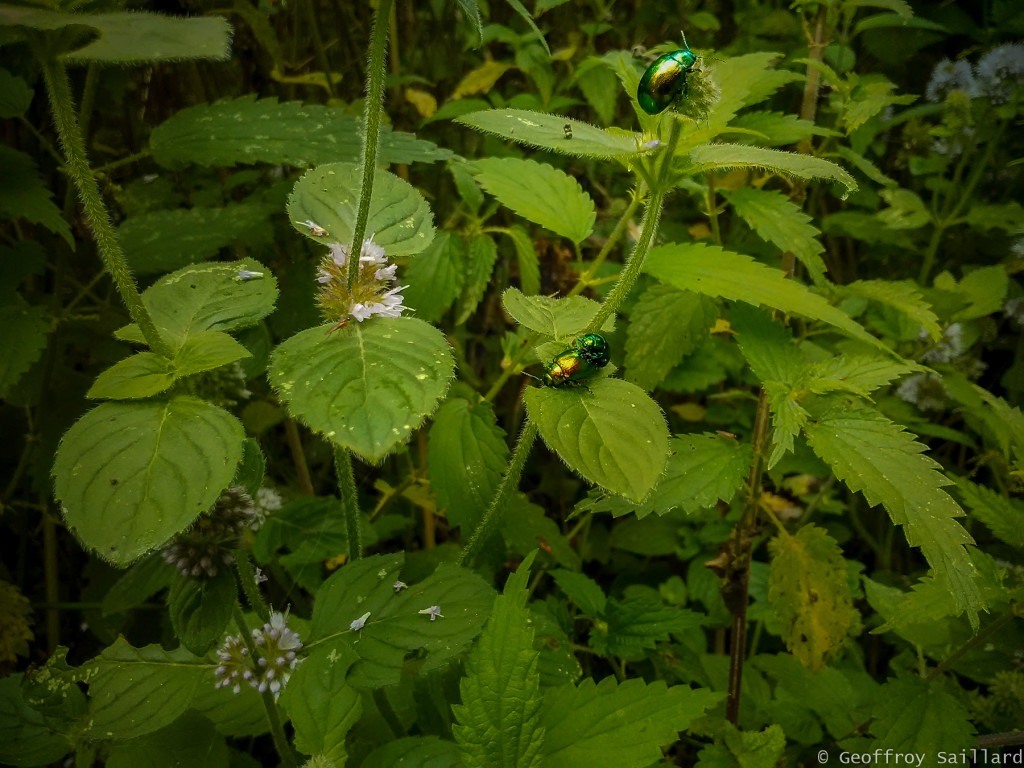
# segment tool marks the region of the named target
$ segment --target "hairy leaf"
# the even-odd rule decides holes
[[[556,340],[570,339],[580,334],[588,325],[599,309],[599,305],[592,300],[579,296],[560,298],[544,296],[527,296],[515,288],[509,288],[502,295],[503,306],[516,321],[530,330],[552,337]]]
[[[884,751],[891,748],[895,753],[922,753],[927,756],[935,756],[941,752],[957,754],[974,746],[974,728],[963,705],[941,685],[941,681],[930,682],[915,676],[892,679],[882,687],[876,700],[870,730],[877,739],[876,745]]]
[[[410,260],[403,279],[409,283],[403,294],[403,303],[416,311],[419,318],[429,322],[439,321],[461,292],[466,279],[466,249],[462,238],[449,232],[439,232],[428,248]]]
[[[237,588],[232,570],[221,563],[216,575],[210,578],[199,578],[178,574],[172,583],[167,602],[172,625],[183,646],[198,656],[206,654],[221,638],[230,620],[237,601]]]
[[[476,309],[485,293],[491,278],[497,258],[497,246],[494,240],[488,235],[479,235],[471,241],[467,257],[467,272],[456,323],[460,325],[466,322]]]
[[[858,185],[850,174],[835,163],[813,156],[757,147],[725,143],[700,145],[691,150],[689,158],[692,165],[689,170],[690,174],[739,168],[757,168],[778,174],[807,180],[822,179],[842,184],[846,195],[856,190]]]
[[[618,158],[625,159],[644,153],[642,134],[602,129],[587,123],[557,115],[518,109],[498,109],[469,113],[457,118],[457,122],[513,141],[569,155],[603,158]],[[568,125],[572,138],[568,138],[564,127]]]
[[[454,742],[440,739],[435,736],[414,736],[398,739],[387,743],[373,751],[363,762],[361,768],[393,768],[405,765],[421,768],[463,768],[458,747]],[[469,2],[472,0],[460,0],[460,2]]]
[[[980,520],[1001,540],[1017,548],[1024,548],[1024,504],[1017,500],[1001,495],[985,487],[961,478],[957,484],[965,503],[974,517]]]
[[[19,298],[0,308],[0,325],[3,329],[4,341],[0,346],[0,398],[5,397],[43,352],[46,346],[52,323],[51,318],[44,308],[30,305]]]
[[[656,596],[643,595],[622,600],[609,599],[603,618],[603,623],[596,623],[590,635],[590,646],[600,654],[624,659],[628,661],[639,661],[643,659],[645,650],[655,648],[657,643],[668,641],[670,633],[681,633],[699,627],[703,618],[697,613],[666,605]]]
[[[604,613],[607,601],[607,597],[599,585],[587,576],[581,573],[559,569],[551,572],[551,574],[566,597],[576,605],[582,613],[593,618],[601,617]]]
[[[648,287],[639,297],[631,313],[625,348],[625,364],[628,378],[646,390],[653,390],[681,360],[706,339],[712,316],[707,299],[691,292],[678,290],[668,285],[655,284]]]
[[[348,755],[345,742],[347,734],[363,714],[361,694],[345,680],[352,660],[338,657],[338,655],[324,652],[313,652],[296,670],[283,693],[282,703],[295,730],[295,746],[304,753],[325,758],[335,765],[345,765]]]
[[[34,224],[39,224],[63,238],[68,245],[73,247],[74,241],[70,227],[52,198],[52,193],[43,180],[35,162],[31,157],[4,144],[0,144],[0,166],[5,170],[0,179],[0,219],[23,219]],[[0,20],[5,10],[10,10],[13,6],[0,6]]]

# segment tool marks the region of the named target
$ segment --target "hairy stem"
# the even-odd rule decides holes
[[[508,468],[500,483],[495,495],[481,520],[477,525],[469,541],[460,554],[458,561],[459,565],[470,566],[498,524],[501,516],[508,501],[517,488],[527,458],[538,433],[537,425],[527,418],[518,441],[511,457]]]
[[[240,584],[248,602],[259,618],[265,622],[269,620],[269,608],[260,591],[255,569],[250,559],[250,555],[247,551],[236,550],[234,557],[237,572]]]
[[[350,560],[360,559],[363,555],[360,522],[361,515],[358,503],[358,496],[354,478],[351,454],[348,450],[340,447],[335,447],[335,468],[342,502],[349,547],[349,554]]]
[[[269,722],[272,737],[282,765],[286,768],[297,768],[297,761],[285,734],[276,701],[272,693],[268,690],[262,693],[261,697]],[[249,659],[256,660],[256,649],[253,643],[249,628],[240,607],[236,604],[234,610],[234,620],[240,632],[241,638],[249,652]]]
[[[107,209],[102,199],[96,179],[88,165],[84,140],[76,116],[67,73],[62,64],[50,59],[43,59],[42,68],[56,128],[65,153],[67,170],[81,198],[86,217],[95,239],[100,256],[132,318],[139,326],[145,339],[154,352],[168,358],[173,357],[173,350],[161,337],[143,301],[129,269]]]
[[[385,73],[385,57],[390,16],[393,0],[380,0],[374,18],[368,72],[368,85],[363,124],[364,136],[362,151],[362,177],[359,202],[348,264],[348,289],[354,287],[359,271],[359,258],[366,229],[376,167],[383,100]]]

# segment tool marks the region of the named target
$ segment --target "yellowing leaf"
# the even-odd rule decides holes
[[[485,93],[491,89],[502,75],[512,67],[506,64],[492,60],[488,61],[465,75],[456,87],[450,97],[452,101],[471,95]]]
[[[406,88],[404,93],[405,97],[413,106],[417,111],[421,117],[426,118],[432,117],[436,112],[438,107],[436,98],[431,94],[423,90],[412,88]]]
[[[844,560],[838,545],[822,528],[807,524],[794,535],[782,533],[769,543],[772,556],[769,579],[768,599],[780,616],[782,634],[787,646],[803,665],[812,669],[821,669],[826,657],[840,648],[848,632],[857,624],[858,615],[851,603]]]

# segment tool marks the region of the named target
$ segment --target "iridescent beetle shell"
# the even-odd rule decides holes
[[[664,111],[678,99],[687,95],[688,91],[687,75],[692,71],[698,61],[698,56],[686,47],[679,50],[662,55],[651,64],[642,76],[638,86],[637,98],[642,110],[651,115],[656,115]]]
[[[608,364],[610,357],[610,349],[607,341],[600,334],[590,333],[582,336],[575,340],[572,345],[556,355],[545,365],[542,381],[546,386],[557,387],[579,386],[592,377],[602,368]]]

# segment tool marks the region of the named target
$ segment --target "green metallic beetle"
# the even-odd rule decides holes
[[[606,339],[598,333],[588,333],[576,339],[571,346],[556,355],[545,365],[542,381],[546,386],[557,387],[579,386],[592,377],[602,368],[606,366],[610,359],[610,348]]]
[[[658,115],[679,99],[688,96],[687,75],[694,70],[700,58],[690,50],[683,34],[683,49],[662,55],[651,64],[641,78],[637,89],[637,99],[642,109],[650,115]]]

